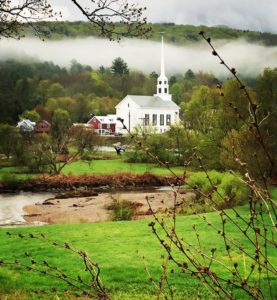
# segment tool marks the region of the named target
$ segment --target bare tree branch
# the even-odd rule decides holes
[[[100,35],[108,38],[111,40],[119,40],[123,37],[137,37],[145,35],[151,31],[151,27],[147,25],[147,21],[143,14],[147,7],[139,7],[138,5],[126,0],[91,0],[88,8],[76,0],[71,0],[77,9],[79,9],[89,22],[95,25],[99,30]],[[47,37],[50,33],[44,21],[49,20],[56,20],[62,16],[62,12],[55,12],[48,0],[25,0],[17,1],[17,4],[10,0],[0,0],[0,38],[21,38],[25,36],[26,31],[31,30],[33,34],[41,38]]]

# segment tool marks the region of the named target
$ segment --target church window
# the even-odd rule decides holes
[[[172,115],[168,114],[166,116],[166,125],[171,125],[171,116]]]
[[[161,87],[160,89],[159,87],[159,93],[163,92],[162,91]]]
[[[164,81],[164,84],[167,84],[167,81]]]
[[[162,113],[160,116],[160,125],[163,126],[164,124],[164,116]]]
[[[145,120],[144,118],[145,123],[144,121],[145,124],[143,125],[148,126],[149,124],[149,114],[145,114]]]
[[[159,81],[160,86],[162,83],[162,81]]]
[[[155,126],[157,125],[157,114],[153,114],[152,117],[152,125]]]
[[[163,89],[165,90],[165,93],[167,93],[167,88]]]
[[[128,102],[128,107],[129,109],[130,105]]]

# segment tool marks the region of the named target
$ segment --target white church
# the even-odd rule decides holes
[[[161,73],[157,80],[157,92],[153,96],[131,95],[127,95],[116,107],[116,117],[124,120],[124,124],[131,132],[135,130],[150,132],[162,133],[167,131],[171,125],[177,124],[179,121],[179,113],[180,107],[172,101],[172,96],[169,92],[169,84],[168,79],[165,74],[164,55],[164,48],[163,39],[162,37],[161,62]],[[118,133],[126,134],[126,131],[121,124],[117,124],[116,129]]]

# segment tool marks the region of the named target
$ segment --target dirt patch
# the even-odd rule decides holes
[[[61,223],[102,222],[111,220],[111,211],[107,209],[116,202],[127,201],[132,202],[136,207],[136,213],[133,218],[138,219],[149,217],[149,207],[147,203],[146,196],[147,196],[151,205],[152,209],[156,212],[160,211],[163,212],[167,209],[173,207],[174,203],[173,191],[158,191],[156,192],[145,193],[132,192],[124,193],[120,192],[110,193],[102,193],[96,196],[76,198],[56,199],[46,200],[52,204],[29,205],[24,208],[26,214],[24,217],[28,223],[32,223],[36,221],[44,222],[52,224]],[[184,194],[178,194],[177,201],[179,204],[185,201],[188,201],[196,196],[193,193],[189,192]]]

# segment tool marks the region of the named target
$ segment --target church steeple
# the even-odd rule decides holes
[[[161,98],[165,101],[170,101],[172,100],[172,96],[169,93],[169,88],[168,79],[165,74],[164,54],[164,48],[163,37],[162,35],[161,52],[161,68],[160,75],[157,80],[157,94],[155,94],[155,96],[159,96]]]
[[[165,73],[164,58],[164,46],[163,35],[162,37],[161,52],[161,76],[164,76],[165,78]]]

